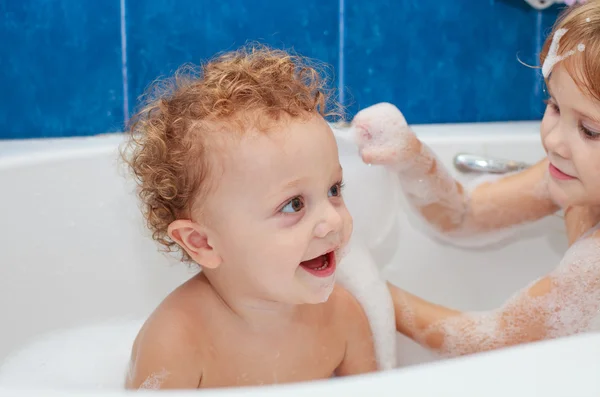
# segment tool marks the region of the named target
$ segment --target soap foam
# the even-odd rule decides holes
[[[399,167],[410,166],[410,162],[413,157],[408,149],[413,135],[403,115],[394,105],[387,103],[379,103],[357,113],[353,119],[352,123],[356,143],[365,161],[369,164],[376,164],[393,165]]]
[[[103,324],[85,326],[51,332],[36,339],[23,348],[8,357],[0,368],[0,386],[10,387],[69,390],[78,389],[123,389],[129,365],[132,344],[142,324],[141,321],[122,320]]]
[[[343,262],[338,269],[338,282],[352,294],[361,305],[369,322],[372,334],[378,368],[384,370],[395,368],[397,363],[396,350],[396,331],[393,301],[386,283],[383,279],[377,266],[367,248],[359,238],[352,237],[349,250]],[[352,323],[347,325],[351,327]]]
[[[157,373],[153,373],[141,384],[140,389],[144,389],[157,390],[161,387],[165,380],[167,380],[170,373],[165,369],[163,369]]]
[[[555,65],[559,62],[574,54],[575,54],[575,50],[568,51],[562,55],[558,55],[559,45],[560,39],[567,33],[568,29],[563,28],[557,30],[554,35],[547,55],[542,66],[542,72],[543,76],[547,79]]]

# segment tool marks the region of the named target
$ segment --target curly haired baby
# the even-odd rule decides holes
[[[197,74],[182,68],[167,85],[161,84],[132,121],[130,147],[126,160],[137,181],[143,211],[154,238],[168,250],[180,250],[183,261],[200,264],[202,271],[169,294],[145,322],[134,342],[126,388],[208,388],[296,382],[369,372],[377,369],[370,328],[362,307],[346,290],[334,283],[339,250],[347,244],[352,231],[352,219],[342,199],[342,173],[335,138],[325,118],[330,100],[319,72],[302,57],[261,46],[249,46],[223,54],[206,63]]]

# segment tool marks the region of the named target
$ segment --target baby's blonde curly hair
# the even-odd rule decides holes
[[[170,80],[154,82],[145,97],[141,110],[132,118],[129,129],[130,139],[123,152],[123,157],[136,180],[143,213],[153,237],[167,252],[180,251],[183,261],[191,261],[190,256],[169,237],[167,231],[170,224],[177,219],[191,219],[191,209],[209,189],[211,167],[214,163],[214,150],[209,150],[216,137],[222,134],[242,133],[250,128],[264,130],[264,122],[271,124],[286,116],[292,118],[305,117],[317,113],[324,117],[341,116],[341,108],[333,99],[326,87],[328,79],[315,67],[316,63],[300,56],[253,43],[235,51],[223,54],[202,65],[199,72],[191,66],[181,67]]]

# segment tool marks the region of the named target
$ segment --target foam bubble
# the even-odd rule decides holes
[[[415,136],[408,126],[403,114],[394,105],[387,103],[379,103],[362,110],[357,113],[352,122],[356,143],[361,153],[369,158],[368,164],[374,163],[379,164],[395,165],[410,160],[410,153],[406,151],[409,145],[407,143]]]
[[[163,368],[159,373],[153,373],[141,384],[140,389],[145,389],[158,390],[170,374],[167,370]]]
[[[574,54],[575,50],[571,50],[562,55],[558,55],[559,44],[560,40],[569,29],[562,28],[557,30],[554,35],[548,53],[544,62],[542,66],[542,73],[544,78],[548,78],[554,66],[559,62]]]
[[[384,370],[395,368],[397,363],[396,350],[396,329],[393,302],[387,285],[381,276],[379,269],[367,248],[357,237],[352,237],[351,244],[352,248],[338,270],[338,282],[352,294],[361,305],[369,322],[374,344],[376,358],[379,369]]]
[[[339,264],[351,251],[351,247],[350,244],[346,244],[346,245],[340,248],[335,252],[336,260]]]
[[[7,358],[0,369],[0,386],[27,387],[45,389],[123,389],[129,365],[132,344],[141,326],[141,321],[122,320],[103,324],[85,326],[55,331],[37,338],[27,345]]]

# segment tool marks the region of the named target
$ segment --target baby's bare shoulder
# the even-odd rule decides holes
[[[204,290],[203,283],[198,283],[192,279],[174,291],[160,304],[143,325],[136,338],[133,346],[131,358],[132,364],[128,382],[129,386],[135,388],[140,387],[151,375],[166,370],[171,374],[170,381],[179,384],[185,384],[196,387],[201,378],[202,368],[204,364],[202,340],[210,323],[206,314],[211,309],[195,310],[210,304],[210,299],[203,304],[198,301],[203,295],[210,296]]]
[[[167,333],[178,333],[180,337],[184,337],[197,339],[201,335],[203,330],[210,326],[210,317],[215,315],[219,302],[215,297],[214,292],[204,277],[196,276],[186,282],[169,294],[157,308],[147,322],[148,327],[160,331],[161,335]]]
[[[355,322],[358,320],[362,320],[367,321],[366,316],[361,305],[353,295],[349,291],[339,284],[336,284],[329,300],[333,314],[334,315],[340,318],[344,321],[351,321]]]
[[[203,361],[197,344],[197,340],[186,323],[186,319],[181,317],[180,313],[165,310],[155,312],[144,325],[137,336],[132,350],[130,366],[126,384],[130,389],[147,388],[180,387],[197,388],[202,378],[203,368]]]

